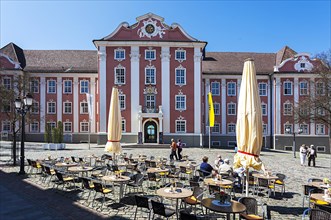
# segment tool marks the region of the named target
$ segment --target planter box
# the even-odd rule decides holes
[[[48,144],[43,144],[43,149],[46,150],[61,150],[65,149],[65,144],[63,143],[56,144],[52,143],[46,143]]]

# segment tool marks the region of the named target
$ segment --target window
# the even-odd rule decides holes
[[[72,81],[70,80],[64,80],[63,85],[64,83],[63,93],[66,94],[71,94],[72,92]]]
[[[186,110],[186,96],[184,95],[177,95],[175,96],[176,104],[176,108],[174,109],[179,110]]]
[[[292,82],[284,82],[284,95],[292,95]]]
[[[304,116],[308,116],[309,114],[310,109],[308,105],[301,105],[299,109],[300,115]]]
[[[80,93],[82,94],[89,93],[89,81],[87,80],[81,80],[80,83]]]
[[[227,133],[230,134],[234,134],[236,131],[236,124],[232,123],[229,123],[227,126]]]
[[[80,102],[80,114],[88,114],[88,103],[86,102]]]
[[[176,75],[175,77],[176,79],[175,84],[178,85],[185,85],[186,83],[186,69],[184,68],[176,68],[175,73],[176,71]]]
[[[56,103],[52,101],[51,102],[47,102],[47,113],[50,114],[56,114]]]
[[[64,122],[63,124],[64,132],[72,132],[72,122]]]
[[[324,82],[317,82],[316,85],[316,95],[322,95],[320,96],[325,95],[325,89]]]
[[[1,109],[2,112],[11,112],[11,106],[10,101],[3,101],[3,105]]]
[[[120,48],[119,49],[115,49],[114,52],[115,61],[116,60],[124,60],[125,58],[125,50]]]
[[[300,63],[300,68],[305,68],[305,63]]]
[[[285,124],[284,127],[284,133],[288,134],[292,134],[293,130],[293,125],[291,124]]]
[[[300,95],[304,96],[307,95],[308,95],[308,83],[306,82],[300,82],[299,87],[300,85]]]
[[[322,107],[318,107],[317,106],[316,111],[319,116],[324,116],[325,114],[325,109]]]
[[[227,109],[228,115],[236,115],[236,104],[234,103],[228,103],[227,106],[228,108]]]
[[[230,96],[236,96],[236,83],[232,82],[229,82],[227,85],[227,95]]]
[[[283,113],[284,111],[283,115],[288,115],[288,116],[292,115],[293,110],[293,106],[292,103],[287,103],[289,102],[283,104],[283,111],[284,109]]]
[[[220,103],[218,103],[214,102],[214,114],[216,115],[220,115]]]
[[[50,121],[52,122],[47,122],[47,124],[51,130],[54,128],[56,128],[56,122],[54,122]]]
[[[215,123],[213,128],[212,126],[211,128],[211,132],[214,133],[220,133],[220,123]]]
[[[220,83],[218,82],[212,82],[211,85],[211,91],[212,95],[214,95],[219,96],[220,94]]]
[[[80,122],[80,132],[89,132],[89,123],[87,122]]]
[[[70,102],[64,102],[63,105],[63,113],[66,114],[72,114],[72,103]]]
[[[39,93],[39,81],[35,79],[33,79],[32,81],[31,79],[30,85],[30,89],[32,93]]]
[[[4,77],[3,80],[3,85],[5,89],[10,90],[11,88],[11,78],[7,77]]]
[[[39,102],[35,101],[33,101],[31,108],[31,113],[34,114],[39,114]]]
[[[263,124],[262,127],[263,135],[267,135],[267,124]]]
[[[11,125],[9,121],[2,121],[2,131],[10,132],[11,130]]]
[[[121,123],[122,131],[122,132],[126,132],[126,120],[124,119],[122,119],[122,125]]]
[[[177,60],[181,61],[186,60],[186,51],[181,49],[180,50],[176,50],[175,53],[175,60]]]
[[[47,83],[47,93],[54,94],[56,93],[56,81],[54,80],[48,80]]]
[[[39,132],[39,122],[34,122],[36,121],[30,123],[30,132],[36,133]]]
[[[155,68],[151,68],[149,67],[145,69],[145,84],[156,84],[155,73]]]
[[[121,110],[125,110],[126,108],[126,95],[122,94],[119,95],[120,108]]]
[[[212,143],[212,146],[221,146],[221,142],[219,141],[212,141],[211,145]]]
[[[263,104],[265,103],[261,104],[262,114],[263,115],[265,115],[263,116],[267,115],[267,104]]]
[[[176,120],[176,133],[185,133],[186,131],[186,120]]]
[[[150,111],[154,112],[155,106],[155,95],[151,94],[147,95],[146,96],[146,107],[148,112]]]
[[[124,85],[125,83],[125,68],[123,67],[116,67],[115,70],[115,84],[120,85]]]
[[[320,135],[324,135],[325,133],[325,125],[321,124],[316,124],[316,134]]]
[[[300,127],[302,130],[302,134],[307,134],[305,135],[309,134],[309,126],[306,124],[301,124]]]
[[[259,83],[259,95],[262,96],[266,96],[267,94],[267,84],[265,83]]]
[[[145,50],[145,59],[148,60],[155,60],[156,59],[156,55],[154,54],[156,54],[156,50]]]

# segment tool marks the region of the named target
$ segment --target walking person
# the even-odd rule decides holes
[[[177,145],[174,139],[171,139],[171,143],[170,147],[171,149],[170,160],[173,161],[174,159],[174,155],[177,161],[178,160],[177,153],[176,154],[177,146]]]
[[[177,145],[178,159],[181,160],[182,160],[182,154],[181,156],[182,148],[182,143],[180,139],[178,139]]]
[[[308,155],[308,166],[312,165],[311,164],[311,160],[313,164],[312,164],[314,168],[316,164],[315,165],[315,160],[317,157],[316,149],[315,149],[314,145],[310,145],[309,149],[308,150],[307,157]]]
[[[305,144],[301,145],[299,152],[300,150],[300,158],[301,166],[304,166],[305,164],[305,162],[307,154],[307,148]]]

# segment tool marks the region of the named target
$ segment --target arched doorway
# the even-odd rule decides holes
[[[157,143],[157,124],[153,121],[149,121],[145,123],[144,128],[144,143]]]

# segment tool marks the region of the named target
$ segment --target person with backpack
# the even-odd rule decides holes
[[[307,155],[308,157],[308,166],[312,165],[311,164],[311,160],[312,161],[314,168],[316,164],[315,165],[315,160],[317,156],[316,150],[314,146],[315,145],[310,145],[310,149],[309,147]]]

